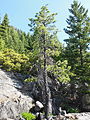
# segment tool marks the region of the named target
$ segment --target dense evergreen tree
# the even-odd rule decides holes
[[[29,36],[24,32],[15,28],[15,27],[9,25],[9,19],[7,14],[5,14],[5,15],[2,21],[1,20],[0,29],[0,46],[1,50],[3,48],[10,48],[15,50],[16,52],[21,53],[26,53],[27,49],[28,51],[29,46],[29,42],[30,36]]]
[[[89,78],[88,80],[86,73],[87,75],[87,71],[86,68],[89,69],[89,66],[88,68],[86,67],[88,63],[87,64],[87,59],[90,59],[87,55],[90,42],[90,36],[89,38],[90,32],[90,19],[87,14],[88,12],[88,10],[84,10],[86,9],[80,4],[76,1],[74,0],[73,3],[72,5],[71,3],[71,9],[69,9],[69,11],[71,14],[67,20],[68,21],[66,21],[68,25],[67,28],[64,29],[65,31],[69,36],[69,38],[65,40],[66,44],[67,44],[66,51],[65,55],[68,60],[69,64],[72,68],[72,70],[76,75],[76,77],[73,77],[72,80],[71,89],[74,88],[75,85],[75,83],[78,83],[79,86],[77,87],[80,87],[80,92],[79,90],[80,95],[82,92],[82,88],[84,92],[86,89],[85,82],[89,82]],[[74,94],[75,92],[75,90],[73,89],[72,93]]]
[[[53,14],[49,15],[49,12],[46,6],[44,6],[42,7],[40,12],[35,15],[36,19],[30,19],[31,22],[32,23],[28,25],[31,27],[31,30],[34,30],[34,36],[36,39],[35,43],[36,42],[35,44],[34,44],[36,48],[35,49],[37,48],[37,52],[38,50],[40,54],[38,54],[41,59],[37,59],[39,60],[39,63],[41,62],[43,62],[43,77],[44,81],[45,93],[45,108],[46,118],[48,118],[48,116],[51,112],[52,114],[51,105],[52,107],[51,102],[51,95],[50,90],[48,85],[47,72],[47,54],[46,52],[48,43],[49,43],[50,36],[51,36],[49,32],[48,33],[48,29],[52,28],[51,27],[51,25],[54,21],[54,18],[55,14]],[[39,64],[38,69],[39,69],[40,72],[41,66],[41,65]],[[41,60],[43,57],[43,61]],[[54,29],[53,27],[52,31]]]
[[[27,35],[26,33],[21,31],[20,39],[22,44],[21,45],[21,50],[23,53],[27,53],[29,49],[30,52],[31,44],[30,43],[31,37],[29,33]]]
[[[55,61],[51,58],[56,58],[56,56],[59,56],[59,51],[61,47],[61,45],[56,36],[57,32],[57,30],[54,23],[55,23],[55,18],[54,18],[56,14],[57,13],[50,14],[50,12],[47,7],[48,6],[42,6],[40,12],[36,14],[35,19],[29,19],[31,23],[29,25],[31,29],[32,32],[33,30],[33,50],[36,51],[38,67],[38,71],[40,75],[40,71],[42,71],[45,90],[44,93],[45,91],[45,115],[47,119],[48,117],[49,116],[47,115],[52,114],[52,104],[51,93],[48,82],[49,82],[48,79],[47,66],[51,64],[55,64]],[[62,67],[60,66],[58,65],[60,65],[60,61],[56,64],[57,72],[54,74],[53,72],[53,75],[58,76],[57,78],[61,81],[64,81],[60,78],[62,77],[59,77],[62,73],[62,72],[58,72],[61,71]],[[63,73],[63,77],[64,75],[65,79],[69,80],[69,75],[68,77],[67,71],[66,73],[67,75],[64,74],[64,71]],[[52,73],[51,68],[55,69],[54,68],[54,67],[55,66],[50,67],[50,65],[48,71],[49,69]],[[64,67],[62,64],[63,68],[64,70]],[[67,66],[66,64],[65,68]],[[50,58],[50,63],[49,61]],[[53,62],[51,62],[52,60]],[[52,57],[53,56],[55,57]]]
[[[79,62],[80,65],[83,65],[84,59],[84,55],[86,51],[88,48],[88,46],[90,42],[89,33],[90,35],[90,19],[87,14],[88,10],[84,10],[86,9],[80,4],[76,1],[75,0],[71,6],[71,10],[70,8],[69,11],[71,14],[69,17],[69,20],[68,18],[66,22],[68,23],[67,29],[66,27],[65,32],[69,35],[69,39],[66,39],[65,41],[67,45],[67,53],[69,50],[69,53],[67,57],[69,58],[67,59],[72,59],[68,61],[73,62],[72,65],[78,62]]]
[[[5,14],[2,22],[1,25],[6,26],[6,27],[10,25],[9,24],[8,14]]]
[[[5,44],[4,40],[0,37],[0,50],[3,50],[5,48]]]
[[[8,15],[6,13],[5,15],[2,22],[1,21],[0,28],[0,34],[5,43],[6,47],[8,44],[8,35],[9,23]]]

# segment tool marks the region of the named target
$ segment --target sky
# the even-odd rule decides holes
[[[29,22],[28,18],[32,18],[34,17],[36,13],[40,11],[41,6],[48,4],[48,8],[51,12],[52,13],[58,13],[58,15],[56,17],[56,25],[60,32],[58,33],[58,37],[61,43],[62,42],[63,44],[63,40],[67,38],[68,38],[68,36],[64,31],[63,29],[66,28],[67,25],[66,20],[69,16],[70,14],[68,10],[73,2],[73,0],[0,0],[0,16],[2,21],[4,15],[6,14],[4,13],[7,13],[9,18],[10,24],[11,25],[12,25],[17,28],[23,30],[21,31],[29,32],[29,28],[28,24]],[[82,5],[87,9],[89,10],[88,12],[88,16],[90,16],[90,4],[90,0],[79,0],[77,1],[81,3],[81,5]]]

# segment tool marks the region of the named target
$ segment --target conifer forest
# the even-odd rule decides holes
[[[44,106],[44,111],[46,120],[50,114],[56,115],[60,106],[63,110],[64,108],[68,113],[73,112],[77,112],[90,111],[90,107],[88,108],[90,105],[90,18],[88,15],[88,11],[82,4],[75,0],[74,0],[69,9],[69,15],[66,21],[67,26],[63,29],[64,31],[68,36],[69,37],[63,40],[65,44],[64,44],[59,40],[58,35],[57,35],[59,31],[56,26],[56,19],[57,13],[53,13],[49,10],[48,5],[45,5],[40,8],[40,11],[35,14],[34,17],[28,19],[28,26],[29,32],[27,33],[16,27],[10,24],[8,15],[9,14],[5,13],[4,17],[0,16],[2,19],[0,23],[0,69],[10,72],[12,72],[16,74],[19,73],[23,76],[24,76],[23,83],[27,84],[32,83],[34,84],[33,92],[32,93],[32,98],[36,101],[40,101]],[[85,103],[85,97],[89,95],[88,99],[89,103]],[[35,118],[31,118],[29,119],[24,119],[26,120],[30,120]]]

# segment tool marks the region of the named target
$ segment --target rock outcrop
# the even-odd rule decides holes
[[[17,77],[12,73],[7,72],[3,71],[0,68],[0,120],[5,120],[3,119],[7,120],[11,119],[18,120],[19,116],[22,112],[28,112],[33,105],[33,103],[32,105],[33,99],[26,94],[25,96],[25,94],[21,92],[23,88],[23,85],[21,81],[17,79]]]
[[[77,117],[78,118],[74,120],[90,120],[90,112],[85,112],[83,113],[73,113],[70,115],[72,115]]]

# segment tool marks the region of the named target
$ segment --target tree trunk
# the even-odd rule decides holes
[[[51,92],[49,88],[47,77],[47,67],[46,69],[47,65],[47,61],[46,50],[46,45],[45,47],[46,43],[46,41],[44,38],[44,54],[43,52],[44,56],[44,69],[43,76],[45,89],[45,116],[48,120],[48,115],[51,114],[52,114],[52,100],[50,99],[51,97]],[[44,37],[45,39],[45,36]]]

